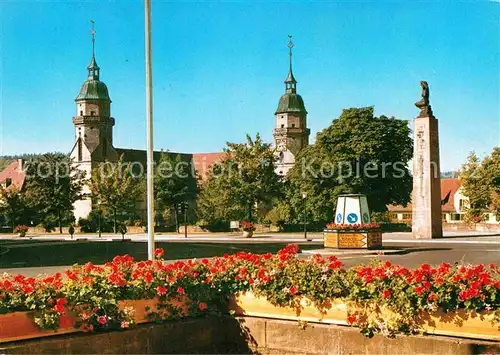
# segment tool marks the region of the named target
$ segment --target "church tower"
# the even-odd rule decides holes
[[[76,106],[76,114],[73,118],[73,122],[75,129],[75,142],[71,151],[70,156],[73,165],[80,171],[85,172],[86,178],[90,178],[92,170],[101,162],[108,161],[116,161],[118,157],[113,145],[113,136],[112,132],[115,122],[114,118],[110,116],[110,109],[111,101],[109,96],[107,87],[104,82],[100,81],[100,70],[95,58],[95,37],[94,22],[91,20],[92,26],[91,32],[92,38],[92,57],[89,66],[87,67],[88,75],[87,79],[83,84],[75,100]],[[74,203],[74,211],[76,222],[81,218],[86,218],[91,211],[92,205],[90,198],[87,197]],[[85,186],[82,191],[86,196],[90,193],[89,188]]]
[[[83,84],[78,95],[75,100],[76,104],[76,114],[73,118],[73,123],[75,127],[75,138],[74,157],[72,152],[72,157],[76,163],[82,163],[94,161],[116,160],[116,153],[113,147],[113,136],[112,132],[115,122],[114,118],[110,116],[110,109],[111,101],[109,96],[107,87],[104,82],[100,81],[100,70],[95,58],[95,32],[92,20],[92,57],[89,66],[87,67],[88,75],[87,79]]]
[[[276,166],[276,173],[285,176],[295,163],[295,158],[301,149],[309,144],[310,129],[307,128],[307,114],[302,97],[296,93],[296,86],[297,82],[294,77],[292,70],[292,49],[294,45],[291,40],[291,36],[289,35],[290,40],[288,44],[289,50],[289,72],[285,82],[285,94],[281,97],[275,114],[276,120],[276,127],[273,131],[273,133],[278,160]]]

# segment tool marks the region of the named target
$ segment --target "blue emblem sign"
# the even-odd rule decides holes
[[[369,223],[369,215],[365,212],[363,215],[363,222],[365,223]]]
[[[342,219],[342,213],[338,213],[336,217],[336,221],[337,223],[341,223]]]
[[[355,223],[358,221],[358,217],[357,214],[353,213],[349,213],[347,217],[347,221],[350,223]]]

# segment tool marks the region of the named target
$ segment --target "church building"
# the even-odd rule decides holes
[[[76,115],[72,118],[75,130],[75,142],[71,151],[70,157],[78,170],[85,172],[86,176],[90,176],[92,170],[105,161],[114,162],[122,156],[125,162],[141,163],[146,168],[146,150],[123,149],[115,147],[113,143],[113,128],[116,120],[111,115],[111,100],[106,84],[100,80],[100,69],[95,58],[95,31],[92,29],[92,55],[90,63],[87,68],[87,79],[83,84],[75,100],[76,106]],[[296,93],[296,82],[292,70],[292,44],[291,39],[288,45],[289,49],[290,63],[289,72],[285,82],[285,93],[280,99],[278,107],[275,113],[276,121],[276,127],[273,131],[275,147],[279,158],[276,168],[276,173],[285,176],[295,162],[295,158],[300,150],[308,144],[310,131],[307,127],[307,114],[302,97]],[[222,152],[192,154],[156,151],[153,159],[158,162],[162,154],[179,155],[182,159],[194,166],[200,176],[204,176],[213,163],[223,159],[226,153]],[[74,209],[75,219],[86,218],[92,209],[92,202],[89,197],[75,202]],[[91,194],[89,188],[85,187],[83,192],[87,195]]]

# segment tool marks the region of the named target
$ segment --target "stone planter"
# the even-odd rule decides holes
[[[0,314],[0,343],[5,342],[26,339],[43,337],[70,333],[78,331],[74,327],[76,319],[73,315],[68,312],[61,316],[60,321],[60,325],[57,330],[44,330],[34,323],[31,312],[12,312],[14,313]]]
[[[324,235],[324,246],[328,248],[347,249],[376,249],[382,247],[382,231],[346,230],[324,230],[323,237]]]
[[[235,296],[230,302],[230,309],[240,316],[251,316],[322,323],[343,325],[347,325],[347,305],[341,300],[335,299],[324,305],[324,313],[319,310],[308,300],[304,298],[299,301],[296,308],[275,306],[265,299],[257,297],[248,292]],[[493,312],[486,311],[475,314],[469,314],[461,310],[448,313],[438,312],[422,314],[419,318],[419,323],[426,334],[430,334],[500,341],[500,326],[493,326],[492,322],[494,318]],[[382,314],[388,318],[393,316],[390,312],[382,310]]]
[[[243,231],[243,237],[247,238],[251,238],[252,237],[254,232],[252,231]]]
[[[80,329],[75,328],[77,317],[66,309],[64,316],[63,314],[60,319],[60,324],[57,330],[43,330],[34,322],[31,312],[15,312],[4,314],[0,314],[0,343],[19,340],[37,338],[63,334],[81,332]],[[117,302],[119,310],[124,310],[126,306],[134,309],[133,319],[136,324],[151,322],[148,316],[149,313],[157,311],[158,299],[142,299],[138,300],[122,300]],[[169,301],[168,304],[178,309],[182,314],[187,315],[189,314],[187,298],[181,298]],[[164,312],[168,314],[172,314],[169,310]]]

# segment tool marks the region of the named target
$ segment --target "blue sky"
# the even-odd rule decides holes
[[[153,0],[154,149],[188,152],[208,152],[221,150],[227,141],[243,141],[245,133],[258,133],[271,142],[275,108],[284,90],[283,82],[287,73],[287,34],[294,35],[294,73],[309,113],[308,122],[313,137],[339,115],[342,108],[374,105],[377,113],[412,121],[419,111],[412,104],[420,98],[419,80],[427,80],[431,88],[431,104],[440,124],[441,162],[442,170],[457,169],[472,149],[482,156],[500,144],[500,4],[495,2],[459,1],[426,2],[422,1],[252,2],[170,2]],[[101,78],[108,86],[112,101],[112,115],[116,118],[114,145],[123,148],[145,148],[144,18],[142,1],[0,1],[0,85],[1,91],[0,154],[55,151],[69,151],[74,143],[72,117],[75,113],[74,99],[86,77],[86,68],[91,57],[90,18],[96,21],[96,57],[101,70]]]

